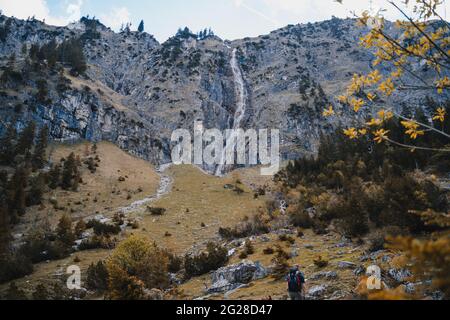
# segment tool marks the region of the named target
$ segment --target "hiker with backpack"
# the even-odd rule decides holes
[[[288,283],[288,290],[289,298],[292,300],[304,300],[304,295],[303,297],[304,290],[305,278],[302,272],[299,271],[299,267],[297,266],[293,268],[292,268],[289,273],[286,279]]]

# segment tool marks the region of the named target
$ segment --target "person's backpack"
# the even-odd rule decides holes
[[[288,288],[290,292],[299,292],[301,288],[301,279],[299,275],[298,276],[297,271],[291,271],[288,277]]]

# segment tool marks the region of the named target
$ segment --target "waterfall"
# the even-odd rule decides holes
[[[234,49],[232,53],[231,66],[234,80],[235,88],[235,92],[237,99],[237,105],[234,117],[233,125],[232,129],[239,129],[244,118],[246,110],[246,104],[247,94],[244,81],[243,76],[237,57],[237,49]],[[220,163],[217,168],[216,173],[217,176],[221,176],[224,172],[226,157],[226,148],[224,148],[222,154]],[[228,142],[230,137],[227,137]]]

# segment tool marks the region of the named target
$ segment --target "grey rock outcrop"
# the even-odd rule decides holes
[[[235,289],[241,286],[249,283],[254,280],[261,279],[267,276],[268,272],[260,263],[256,263],[249,261],[244,261],[238,264],[226,267],[221,268],[216,271],[212,275],[212,286],[208,290],[209,294],[213,293],[217,293],[230,291]]]
[[[306,295],[306,298],[310,300],[322,299],[327,292],[328,287],[325,285],[316,285],[318,286],[314,286],[309,289]]]
[[[325,119],[322,115],[323,109],[334,101],[334,97],[342,93],[354,73],[365,73],[371,70],[372,54],[358,46],[358,40],[368,30],[357,27],[353,19],[337,19],[306,25],[291,25],[259,37],[225,42],[216,36],[200,40],[190,36],[175,36],[160,45],[150,34],[126,31],[115,33],[98,22],[84,19],[67,27],[54,27],[35,20],[26,21],[0,16],[0,25],[9,24],[8,32],[0,43],[0,63],[5,66],[11,53],[16,55],[16,70],[23,68],[26,60],[22,50],[24,44],[29,49],[33,44],[41,46],[53,40],[58,44],[66,39],[79,38],[82,42],[87,64],[86,76],[73,79],[69,92],[60,95],[54,88],[56,77],[48,76],[50,101],[47,106],[36,102],[33,96],[38,78],[26,79],[26,86],[7,88],[11,94],[0,94],[1,111],[0,134],[12,121],[17,121],[17,128],[21,129],[28,120],[35,120],[40,127],[45,124],[50,127],[50,139],[67,142],[82,140],[96,141],[105,140],[110,141],[133,154],[157,164],[170,162],[171,134],[175,129],[182,128],[193,131],[194,120],[203,120],[205,128],[229,129],[233,127],[237,99],[231,61],[232,53],[235,48],[247,93],[245,113],[241,123],[242,129],[280,128],[282,158],[290,159],[317,151],[321,133],[331,133],[339,124],[336,119]],[[401,109],[407,99],[409,108],[425,106],[426,98],[419,93],[401,92],[382,102]],[[345,114],[349,122],[354,121],[354,112],[337,104],[336,110]],[[424,67],[412,66],[426,78],[429,74]],[[434,97],[438,103],[447,96]],[[25,106],[26,110],[18,111],[19,104]],[[94,23],[96,32],[89,29]],[[386,67],[385,73],[393,71]]]

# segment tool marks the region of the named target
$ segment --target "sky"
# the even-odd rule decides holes
[[[214,32],[223,39],[231,40],[261,35],[290,24],[315,22],[329,19],[333,16],[344,18],[352,16],[352,10],[359,14],[364,10],[372,9],[375,13],[381,8],[391,8],[382,14],[391,21],[402,17],[400,13],[395,10],[384,0],[343,0],[343,5],[333,0],[127,0],[0,0],[0,10],[6,15],[24,19],[33,16],[52,25],[64,26],[87,15],[98,18],[102,23],[116,31],[120,29],[121,25],[128,22],[132,22],[132,29],[136,29],[142,19],[145,23],[145,31],[153,35],[161,42],[175,34],[178,28],[187,26],[194,32],[211,27]],[[447,11],[450,15],[450,0],[446,0],[441,10],[442,16],[447,17]]]

